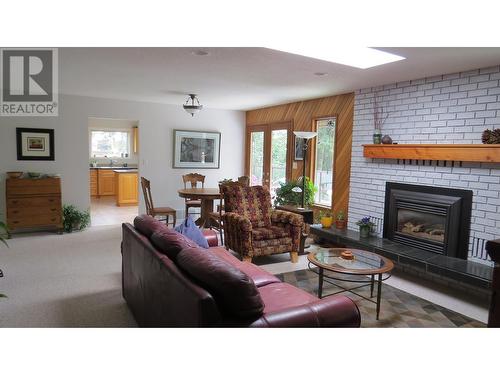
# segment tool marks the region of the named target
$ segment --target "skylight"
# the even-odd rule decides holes
[[[317,59],[331,62],[350,66],[362,69],[365,69],[405,59],[405,57],[400,56],[390,53],[367,47],[343,47],[321,48],[313,45],[311,46],[284,48],[273,48],[280,51],[304,56]]]

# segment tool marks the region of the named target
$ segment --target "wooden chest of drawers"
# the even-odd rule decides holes
[[[61,231],[63,227],[62,218],[61,185],[61,178],[27,179],[18,179],[8,178],[6,181],[7,224],[10,230],[23,229],[39,229],[52,228]]]

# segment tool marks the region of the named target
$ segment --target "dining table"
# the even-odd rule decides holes
[[[201,213],[200,218],[197,219],[195,223],[201,228],[205,228],[210,227],[210,220],[211,222],[210,214],[213,210],[214,206],[214,200],[222,198],[221,196],[219,188],[185,188],[178,190],[178,193],[181,198],[199,200],[201,201]]]

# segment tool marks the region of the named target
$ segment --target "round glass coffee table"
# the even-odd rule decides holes
[[[318,288],[318,297],[323,298],[323,283],[326,282],[341,289],[341,291],[330,294],[331,295],[345,292],[349,292],[376,304],[376,319],[379,320],[380,306],[380,302],[382,290],[382,282],[388,279],[391,275],[390,273],[394,267],[393,261],[372,252],[357,249],[337,248],[325,248],[308,254],[309,269],[319,275]],[[370,299],[364,296],[353,291],[354,290],[370,285]],[[362,284],[351,288],[346,288],[333,282],[332,280]],[[350,260],[341,257],[341,253],[345,251],[350,251],[354,258]],[[373,299],[373,293],[376,275],[377,277],[377,293],[375,302]],[[364,276],[370,276],[369,280]],[[325,271],[330,271],[326,275]]]

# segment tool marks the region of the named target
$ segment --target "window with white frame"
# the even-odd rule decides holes
[[[335,118],[328,118],[326,119],[316,120],[316,132],[317,130],[316,146],[314,181],[317,191],[316,191],[314,200],[316,204],[330,207],[332,205],[333,187],[333,178],[334,156],[336,120]]]
[[[130,144],[131,136],[130,131],[120,130],[91,130],[91,157],[101,158],[105,157],[112,158],[128,158],[130,155]]]

